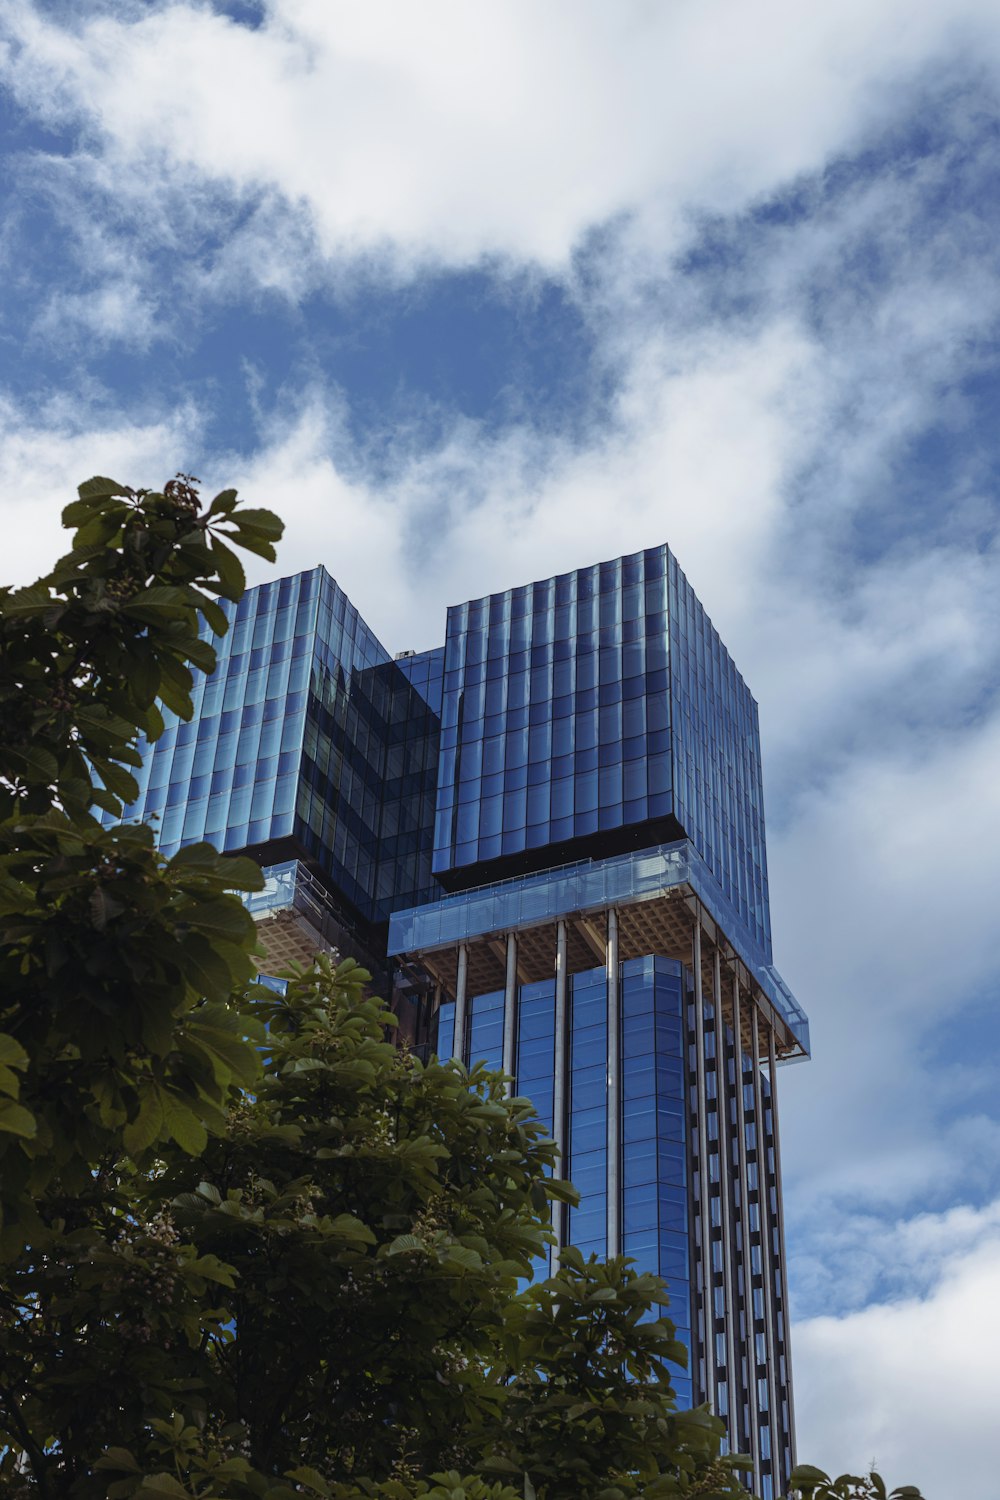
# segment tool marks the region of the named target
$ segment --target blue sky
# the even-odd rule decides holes
[[[962,1500],[995,1500],[999,1452],[993,1410],[1000,1381],[1000,789],[998,520],[1000,276],[1000,15],[980,0],[840,0],[840,4],[522,0],[482,8],[439,0],[69,4],[11,1],[0,24],[0,119],[6,136],[0,250],[0,488],[10,578],[31,578],[60,545],[57,512],[79,480],[96,471],[151,485],[184,468],[279,510],[289,521],[282,570],[325,562],[390,649],[436,644],[446,602],[669,540],[761,703],[777,963],[813,1017],[814,1062],[783,1074],[786,1185],[797,1323],[794,1347],[801,1449],[822,1464],[858,1468],[870,1460],[942,1497],[955,1493],[954,1452],[962,1452]]]

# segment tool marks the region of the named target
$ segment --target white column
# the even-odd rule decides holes
[[[620,1056],[620,1003],[617,912],[612,908],[608,913],[606,963],[607,989],[607,1054],[608,1060],[607,1083],[607,1253],[609,1257],[621,1255],[621,1197],[620,1164],[621,1147]]]
[[[765,1124],[766,1108],[761,1071],[759,1029],[760,1019],[755,1005],[751,1010],[751,1033],[757,1145],[759,1218],[760,1224],[762,1277],[763,1281],[769,1415],[772,1473],[776,1490],[781,1448],[781,1424],[778,1406],[777,1354],[774,1291],[773,1227],[770,1205],[770,1191]]]
[[[458,949],[456,987],[456,1002],[453,1056],[464,1063],[466,1054],[467,1010],[467,982],[468,952],[467,945],[461,944]]]
[[[553,1115],[553,1138],[560,1150],[560,1160],[557,1170],[560,1176],[566,1177],[566,1114],[567,1090],[568,1018],[567,930],[565,921],[559,920],[557,924],[555,983]],[[553,1228],[557,1235],[557,1243],[552,1252],[551,1265],[553,1275],[558,1269],[560,1248],[566,1239],[566,1204],[553,1203]]]
[[[746,1147],[746,1130],[742,1030],[739,983],[735,973],[733,979],[733,1006],[734,1018],[738,1156],[741,1212],[741,1242],[744,1288],[745,1326],[745,1349],[747,1372],[747,1392],[750,1433],[750,1453],[753,1463],[753,1492],[759,1494],[761,1487],[759,1412],[757,1389],[752,1264],[749,1215],[749,1198]]]
[[[702,1297],[703,1307],[703,1341],[705,1372],[703,1396],[714,1412],[716,1404],[714,1346],[714,1295],[711,1244],[710,1191],[704,1044],[705,1044],[701,952],[701,919],[697,916],[693,927],[692,948],[696,1044],[696,1073],[701,1244]]]
[[[506,940],[506,957],[502,1069],[513,1082],[507,1082],[506,1091],[509,1096],[516,1085],[514,1077],[516,1070],[515,1043],[516,1039],[517,999],[517,938],[515,932],[508,932]]]
[[[727,1363],[728,1431],[732,1451],[739,1452],[739,1395],[740,1383],[737,1362],[737,1343],[738,1311],[733,1278],[733,1249],[731,1203],[731,1180],[733,1171],[731,1126],[728,1096],[728,1060],[726,1042],[726,1027],[723,1015],[721,970],[719,949],[716,943],[713,955],[713,1003],[715,1011],[716,1048],[717,1114],[719,1133],[720,1181]]]
[[[785,1363],[785,1385],[788,1413],[788,1428],[791,1466],[796,1467],[796,1453],[788,1288],[786,1252],[785,1242],[777,1092],[777,1064],[774,1030],[772,1026],[768,1031],[768,1055],[771,1092],[772,1128],[774,1150],[777,1215]]]

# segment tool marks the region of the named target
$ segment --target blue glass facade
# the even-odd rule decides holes
[[[360,920],[384,923],[393,908],[441,893],[429,870],[438,756],[443,650],[392,660],[332,578],[321,568],[249,590],[237,607],[226,606],[231,630],[217,643],[218,663],[212,678],[196,682],[195,717],[187,724],[168,713],[165,733],[144,755],[139,798],[125,815],[158,818],[160,846],[169,854],[185,843],[205,838],[228,850],[248,848],[276,861],[294,854],[310,863]]]
[[[566,1034],[560,1035],[557,977],[512,986],[514,1042],[508,1061],[504,1054],[505,990],[497,989],[468,996],[463,1037],[456,1040],[457,1003],[442,995],[438,1051],[510,1071],[513,1089],[531,1098],[563,1148],[563,1171],[576,1185],[580,1202],[568,1211],[565,1239],[587,1254],[621,1253],[668,1283],[668,1312],[690,1357],[671,1377],[682,1407],[707,1398],[729,1425],[731,1447],[756,1454],[755,1492],[776,1497],[793,1464],[783,1241],[780,1232],[780,1177],[771,1072],[761,1067],[717,981],[709,994],[699,994],[689,966],[674,958],[648,954],[566,974]],[[565,1116],[561,1123],[554,1113],[560,1052],[564,1056]],[[618,1031],[617,1095],[612,1093],[611,1027]],[[617,1195],[617,1231],[612,1226],[612,1194]],[[538,926],[513,930],[525,941]]]
[[[585,849],[604,855],[687,835],[771,960],[757,707],[707,615],[666,545],[453,607],[448,611],[433,870],[450,890],[578,857]]]
[[[692,1405],[691,1346],[691,1300],[689,1226],[688,1115],[686,1076],[689,979],[679,962],[659,957],[647,957],[623,962],[621,983],[622,1075],[622,1251],[634,1259],[638,1268],[662,1276],[670,1288],[670,1315],[689,1351],[689,1367],[673,1377],[681,1405]]]
[[[689,975],[679,962],[655,955],[621,963],[621,1248],[641,1270],[662,1276],[670,1287],[669,1311],[683,1343],[691,1349],[692,1303],[689,1199],[691,1190],[687,1061],[691,988]],[[580,1192],[580,1203],[569,1210],[567,1240],[586,1254],[608,1254],[608,982],[604,966],[573,973],[568,979],[568,1099],[564,1170]],[[513,1087],[533,1101],[541,1116],[552,1128],[555,1060],[560,1041],[557,1035],[555,981],[550,979],[519,986],[514,999],[517,1017]],[[500,990],[470,997],[464,1056],[465,1063],[484,1062],[495,1069],[502,1065],[505,993]],[[443,1006],[438,1048],[446,1053],[454,1046],[454,1005]],[[678,1369],[673,1380],[681,1405],[693,1404],[691,1371]]]
[[[504,1070],[550,1128],[581,1199],[559,1222],[561,1236],[587,1253],[624,1254],[669,1283],[670,1313],[691,1356],[675,1382],[681,1404],[708,1400],[728,1422],[731,1445],[753,1454],[753,1488],[765,1498],[781,1493],[794,1456],[774,1074],[778,1059],[809,1055],[808,1020],[772,964],[757,705],[666,545],[449,608],[443,647],[391,658],[323,567],[249,591],[235,610],[212,678],[198,686],[192,723],[170,722],[145,757],[134,815],[157,817],[165,851],[204,837],[227,849],[248,849],[269,871],[268,888],[250,901],[271,953],[298,956],[304,939],[354,949],[411,1008],[400,1028],[412,1043]]]
[[[672,813],[669,720],[666,549],[657,549],[464,604],[448,611],[434,871],[440,876]]]
[[[677,820],[764,951],[767,964],[772,960],[757,706],[698,598],[671,554],[668,565],[669,587],[670,682],[674,800]]]
[[[606,973],[603,969],[581,971],[570,978],[569,1059],[569,1098],[564,1171],[575,1181],[580,1193],[580,1204],[569,1212],[568,1239],[584,1253],[607,1254],[607,1062],[608,1054]]]

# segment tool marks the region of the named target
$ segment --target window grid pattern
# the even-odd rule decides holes
[[[223,603],[231,628],[216,641],[217,666],[210,678],[195,677],[193,719],[186,724],[167,711],[165,732],[153,746],[141,745],[140,794],[123,816],[155,820],[160,848],[169,856],[184,844],[204,839],[229,851],[289,839],[327,875],[331,883],[364,918],[384,921],[394,907],[441,895],[430,869],[444,649],[394,663],[329,574],[319,568],[246,591],[238,606]]]
[[[772,1337],[776,1358],[777,1407],[768,1435],[772,1484],[776,1478],[780,1489],[791,1468],[791,1442],[786,1372],[787,1366],[787,1350],[785,1340],[786,1312],[783,1300],[780,1236],[778,1226],[778,1184],[776,1179],[770,1080],[767,1072],[761,1069],[760,1080],[764,1119],[755,1154],[757,1189],[749,1194],[751,1220],[758,1228],[751,1238],[769,1249],[770,1269],[773,1279],[772,1304],[773,1314]],[[762,1256],[761,1285],[767,1270],[767,1259]]]
[[[606,1255],[607,1240],[607,973],[603,967],[569,975],[569,1013],[567,1174],[580,1193],[579,1205],[568,1210],[568,1240],[586,1254]]]
[[[519,992],[516,1044],[515,1076],[517,1093],[531,1099],[538,1114],[551,1132],[553,1128],[553,1108],[555,1049],[555,980],[545,980],[522,985]],[[562,1163],[557,1170],[560,1175],[566,1175],[566,1164]]]
[[[672,813],[668,677],[667,548],[661,547],[452,607],[448,613],[433,869],[447,872],[664,816]]]
[[[693,1385],[690,1368],[691,1316],[687,1140],[688,1132],[685,1078],[687,976],[679,962],[657,956],[625,961],[621,966],[622,1226],[622,1251],[636,1260],[637,1269],[662,1276],[669,1288],[669,1315],[689,1353],[689,1365],[672,1376],[681,1406],[693,1405]]]
[[[737,1050],[731,1026],[725,1024],[720,1037],[714,1005],[704,999],[705,1070],[710,1223],[701,1224],[695,1017],[693,1003],[687,1008],[688,1078],[691,1137],[692,1190],[689,1198],[697,1272],[693,1302],[696,1315],[693,1346],[704,1390],[705,1335],[713,1340],[716,1374],[713,1408],[725,1417],[734,1409],[738,1418],[739,1451],[750,1451],[751,1414],[748,1380],[757,1385],[758,1440],[762,1474],[762,1493],[775,1493],[775,1479],[783,1486],[791,1469],[791,1459],[779,1234],[769,1078],[764,1069],[759,1074],[765,1113],[763,1148],[759,1151],[752,1058],[740,1049],[738,1054],[744,1109],[745,1136],[743,1145],[748,1191],[746,1207],[751,1257],[749,1269],[744,1263],[742,1189],[737,1159],[725,1165],[720,1155],[720,1106],[728,1112],[727,1138],[739,1149],[736,1096]],[[765,1235],[769,1239],[774,1280],[772,1341],[777,1354],[776,1377],[779,1409],[773,1429],[766,1361]],[[722,1226],[722,1194],[726,1192],[732,1225],[730,1279],[735,1307],[726,1309],[723,1273],[725,1250]],[[735,1319],[737,1370],[729,1371],[725,1332],[727,1316]]]
[[[771,961],[771,945],[757,705],[707,614],[672,555],[669,560],[669,608],[674,792],[677,818]]]
[[[381,770],[381,794],[375,915],[384,921],[393,910],[408,904],[416,905],[439,897],[442,889],[431,873],[431,865],[440,735],[440,718],[445,649],[441,647],[400,659],[379,670],[389,679],[389,691],[386,712],[384,761]]]
[[[454,1003],[445,1001],[440,1005],[437,1015],[437,1027],[435,1049],[436,1054],[440,1060],[445,1061],[453,1057],[454,1053],[454,1039],[456,1007]]]
[[[466,1061],[470,1066],[482,1061],[490,1069],[498,1071],[502,1066],[505,997],[503,990],[471,997],[467,1026]]]
[[[204,839],[230,850],[292,833],[319,595],[319,569],[249,590],[238,607],[222,603],[231,625],[228,634],[216,642],[217,668],[209,679],[196,675],[193,694],[194,714],[190,723],[165,710],[165,731],[153,746],[141,745],[140,795],[123,816],[154,820],[162,851],[172,855],[182,844]]]
[[[375,900],[383,773],[395,689],[404,682],[385,651],[342,591],[324,571],[321,576],[320,602],[312,665],[295,832],[308,855],[317,861],[352,905],[365,916],[376,916]]]

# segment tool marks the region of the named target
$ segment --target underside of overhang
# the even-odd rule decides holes
[[[711,1001],[715,990],[715,958],[718,953],[722,1012],[729,1025],[733,1018],[733,977],[737,979],[741,994],[741,1029],[745,1048],[750,1049],[750,1006],[745,1002],[752,997],[763,1022],[773,1027],[779,1056],[801,1055],[802,1049],[753,976],[690,887],[682,884],[651,899],[616,906],[619,961],[654,955],[675,959],[692,969],[695,926],[701,920],[702,992]],[[516,929],[517,979],[520,984],[549,980],[554,976],[557,942],[557,920],[548,919]],[[473,996],[503,990],[506,970],[506,931],[471,936],[467,941],[467,993]],[[607,923],[605,912],[565,913],[568,974],[572,975],[604,964]],[[406,954],[406,962],[417,962],[448,997],[453,997],[456,991],[458,946],[450,945]]]

